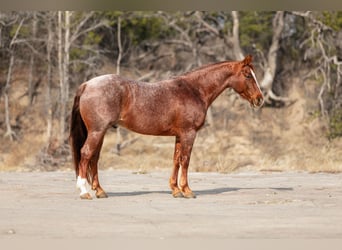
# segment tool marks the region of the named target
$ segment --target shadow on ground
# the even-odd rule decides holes
[[[229,188],[225,187],[227,188],[218,188],[202,190],[194,191],[197,196],[212,195],[220,194],[224,193],[237,191],[242,190],[252,190],[269,189],[279,191],[293,191],[293,188],[277,188],[273,187],[265,188],[235,188],[233,187]],[[163,191],[153,190],[151,191],[143,191],[123,192],[107,192],[107,195],[110,197],[134,196],[146,195],[151,194],[166,194],[170,195],[172,191]]]

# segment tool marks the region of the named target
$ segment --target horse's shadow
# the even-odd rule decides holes
[[[194,192],[197,196],[214,195],[231,192],[242,190],[253,190],[262,189],[266,190],[269,189],[279,191],[293,191],[293,188],[289,187],[280,187],[282,188],[276,187],[255,188],[247,188],[229,187],[225,187],[223,188],[219,188],[200,190],[194,190]],[[147,191],[142,191],[122,192],[107,192],[108,197],[116,197],[135,196],[153,194],[166,194],[170,195],[172,191],[151,190]]]

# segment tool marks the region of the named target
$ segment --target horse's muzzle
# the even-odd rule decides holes
[[[261,96],[256,97],[255,99],[253,99],[251,103],[253,107],[258,108],[256,107],[261,107],[264,103],[264,98]]]

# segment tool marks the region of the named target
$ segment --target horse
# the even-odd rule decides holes
[[[188,168],[192,149],[198,130],[204,125],[208,108],[219,95],[227,88],[231,88],[243,98],[249,102],[252,107],[261,107],[265,101],[257,81],[252,62],[252,56],[248,55],[242,61],[226,61],[209,64],[170,79],[152,83],[130,80],[114,74],[108,74],[95,77],[83,83],[78,87],[71,112],[69,141],[71,146],[76,176],[76,186],[80,191],[80,199],[93,199],[86,187],[87,181],[94,191],[97,198],[104,198],[109,197],[99,183],[98,168],[98,162],[103,141],[106,131],[112,127],[122,126],[130,130],[141,134],[159,136],[175,136],[175,144],[173,162],[173,168],[169,181],[173,197],[196,198],[188,183]],[[181,168],[180,177],[178,174]]]

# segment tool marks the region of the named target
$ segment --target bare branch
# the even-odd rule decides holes
[[[108,22],[103,20],[97,23],[96,24],[84,29],[84,27],[83,27],[87,22],[94,14],[94,11],[92,11],[88,13],[77,26],[75,30],[71,36],[70,40],[70,44],[73,44],[79,37],[83,35],[100,27],[104,26],[108,26]]]
[[[200,23],[209,31],[217,36],[221,35],[220,34],[218,30],[213,27],[203,19],[199,11],[197,11],[196,10],[195,15]]]
[[[282,102],[286,105],[292,104],[292,103],[296,101],[296,100],[291,98],[279,96],[275,94],[272,90],[273,89],[269,89],[266,94],[265,100],[266,98],[265,102],[270,102],[270,99],[274,101],[278,101]]]
[[[321,71],[321,75],[322,75],[324,80],[322,85],[320,89],[320,91],[318,95],[318,99],[320,104],[321,109],[321,113],[323,117],[325,117],[326,111],[325,112],[325,107],[323,97],[324,92],[328,82],[327,83],[327,79],[326,72],[322,69],[320,67],[319,71]]]
[[[17,28],[13,37],[12,38],[9,46],[10,48],[11,49],[13,45],[16,40],[20,30],[22,26],[25,19],[23,18],[20,22]]]
[[[93,16],[94,12],[95,11],[92,11],[88,13],[87,14],[81,21],[77,26],[70,39],[70,43],[73,43],[80,35],[80,31],[81,29],[89,19]]]
[[[329,55],[329,50],[333,45],[328,42],[327,38],[332,34],[333,30],[332,28],[326,25],[321,21],[316,18],[313,12],[297,12],[295,11],[291,14],[303,17],[307,22],[308,26],[311,30],[310,31],[310,36],[300,44],[300,48],[305,48],[307,46],[304,56],[304,60],[314,59],[317,66],[309,72],[308,76],[315,75],[315,78],[318,79],[323,78],[319,93],[317,97],[319,103],[322,116],[325,117],[327,113],[324,97],[327,88],[330,91],[335,91],[334,95],[337,99],[338,87],[341,83],[341,78],[342,74],[341,69],[342,61],[339,61],[337,55]],[[337,81],[335,83],[331,81],[332,73],[336,71],[336,77]],[[337,67],[332,67],[332,65],[336,65]]]
[[[170,44],[175,44],[182,45],[186,47],[192,48],[192,43],[182,40],[177,40],[171,39],[173,40],[169,40],[165,41],[165,43]]]
[[[147,79],[148,79],[156,73],[152,71],[138,78],[137,81],[143,81]]]
[[[317,25],[324,30],[328,30],[332,31],[332,28],[324,24],[322,21],[318,20],[313,16],[312,11],[301,12],[299,11],[293,11],[289,13],[292,13],[294,15],[300,16],[304,18],[308,18],[310,21],[316,25]]]
[[[30,43],[28,42],[31,40],[25,39],[16,39],[16,41],[12,43],[15,44],[22,44],[26,46],[37,56],[41,59],[45,59],[45,55],[40,51],[39,51]],[[36,40],[39,41],[39,39]],[[35,41],[33,40],[32,40],[30,41]]]

